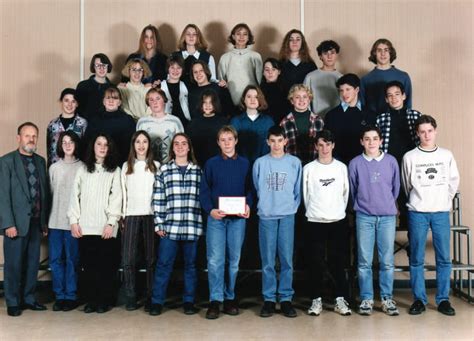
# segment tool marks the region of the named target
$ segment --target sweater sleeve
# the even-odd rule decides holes
[[[302,166],[300,161],[298,159],[297,168],[297,177],[295,182],[294,191],[294,198],[295,202],[299,207],[301,200],[301,191],[302,171]]]
[[[349,179],[351,198],[353,203],[355,204],[356,199],[357,195],[358,179],[357,181],[357,170],[354,161],[351,161],[349,165]]]
[[[263,64],[262,59],[260,54],[256,53],[255,55],[254,62],[255,78],[260,85],[261,81],[263,73]]]
[[[200,200],[202,208],[209,214],[213,208],[212,200],[211,196],[212,178],[212,169],[209,161],[206,163],[200,185]]]
[[[153,211],[154,217],[155,231],[164,230],[163,225],[165,221],[166,215],[166,194],[164,181],[165,171],[155,175],[155,180],[153,190]]]
[[[402,185],[405,193],[408,199],[409,199],[409,194],[412,189],[412,186],[410,178],[411,164],[409,159],[406,154],[403,158],[402,165]]]
[[[451,154],[451,158],[449,168],[449,183],[448,187],[450,199],[451,201],[454,197],[458,189],[460,181],[460,177],[456,162],[453,156]]]
[[[80,199],[81,191],[82,177],[84,172],[84,168],[80,168],[77,172],[74,181],[71,193],[69,207],[67,212],[67,216],[69,220],[69,225],[78,224],[81,213]]]
[[[227,54],[225,54],[221,56],[218,66],[218,79],[228,81],[227,78],[227,58],[228,60]]]
[[[106,209],[107,223],[115,227],[118,221],[122,215],[122,204],[123,204],[122,200],[123,196],[122,194],[120,168],[117,168],[114,172],[110,191],[109,196],[109,200],[108,205]]]
[[[347,167],[344,165],[342,165],[343,186],[343,194],[344,206],[346,209],[348,202],[350,190],[349,179]]]
[[[395,200],[396,201],[399,195],[400,189],[400,173],[398,164],[396,160],[397,159],[392,159],[393,178],[392,181],[392,193]]]
[[[405,89],[406,99],[405,103],[407,108],[411,109],[412,107],[412,86],[410,77],[407,73],[406,75],[406,79],[407,77],[405,84],[404,83]]]
[[[126,174],[128,167],[127,168],[127,163],[125,162],[122,167],[121,172],[121,180],[122,196],[123,200],[122,201],[122,217],[125,217],[127,210],[127,198],[128,200],[127,194],[126,179],[127,175]]]
[[[309,173],[309,167],[305,166],[303,169],[303,177],[302,181],[303,193],[304,206],[305,204],[306,209],[308,209],[309,195],[308,189]]]

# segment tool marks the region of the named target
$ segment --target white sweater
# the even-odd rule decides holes
[[[122,205],[122,193],[120,181],[120,169],[118,166],[114,172],[107,172],[101,164],[95,164],[96,168],[93,173],[89,173],[85,166],[80,168],[76,174],[69,207],[67,215],[69,219],[70,224],[78,223],[82,230],[82,235],[102,235],[105,226],[109,224],[114,227],[113,236],[116,237],[118,226],[118,221],[122,215],[121,211]]]
[[[131,116],[136,120],[149,114],[149,110],[147,113],[147,106],[145,100],[146,93],[150,90],[150,87],[145,87],[143,84],[135,85],[130,82],[127,82],[125,87],[118,87],[122,97],[122,107],[125,112]]]
[[[126,174],[128,169],[127,162],[124,163],[121,172],[121,179],[123,198],[123,206],[122,210],[123,216],[153,215],[152,203],[153,189],[155,178],[155,174],[146,168],[146,162],[142,161],[136,160],[133,169],[134,170],[132,174]],[[157,161],[154,161],[157,171],[159,171],[160,165]]]
[[[304,166],[303,171],[303,196],[306,209],[306,216],[309,221],[327,223],[338,221],[344,218],[349,195],[349,184],[347,167],[341,162],[335,159],[329,164],[322,164],[317,159]]]
[[[455,159],[450,151],[446,149],[438,147],[432,151],[427,151],[418,147],[404,154],[402,166],[402,183],[408,198],[408,210],[420,212],[441,212],[450,211],[452,204],[452,200],[456,193],[459,185],[460,178]]]

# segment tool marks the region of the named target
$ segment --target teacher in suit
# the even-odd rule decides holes
[[[41,236],[47,234],[46,224],[49,200],[49,192],[45,160],[36,153],[38,137],[38,128],[34,123],[26,122],[19,126],[17,132],[18,149],[5,155],[0,158],[0,232],[4,237],[4,289],[8,315],[13,316],[20,316],[24,308],[39,311],[48,309],[43,305],[39,304],[36,300],[34,295],[39,267],[40,247]]]

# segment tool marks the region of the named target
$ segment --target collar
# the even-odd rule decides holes
[[[343,101],[341,101],[341,106],[344,112],[346,112],[349,107],[350,107],[349,104]],[[358,98],[358,100],[355,106],[356,107],[360,110],[362,110],[362,108],[360,100]]]
[[[371,157],[367,155],[363,152],[362,155],[364,159],[370,162],[370,161],[375,160],[378,162],[379,162],[383,159],[384,155],[385,155],[383,151],[382,150],[379,156],[374,158],[375,157]]]
[[[192,54],[190,54],[187,50],[183,50],[182,53],[183,59],[185,59],[189,56],[192,56],[196,58],[197,59],[199,58],[200,54],[201,53],[197,50]]]
[[[232,157],[229,157],[223,153],[221,153],[222,158],[225,160],[232,159],[232,160],[236,160],[238,157],[238,155],[236,151]]]
[[[425,149],[420,146],[418,146],[418,148],[420,151],[429,153],[437,151],[438,147],[439,146],[435,146],[435,148],[431,149]]]
[[[242,49],[238,49],[234,47],[233,50],[231,50],[234,54],[241,55],[247,54],[250,51],[248,45],[246,48]]]

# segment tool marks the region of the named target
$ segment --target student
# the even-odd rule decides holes
[[[173,264],[179,249],[181,249],[184,263],[184,276],[183,307],[185,315],[192,315],[198,311],[194,304],[197,280],[196,260],[198,241],[203,232],[201,209],[199,198],[201,175],[201,170],[196,163],[190,139],[183,133],[178,133],[171,140],[170,161],[162,166],[156,177],[153,194],[153,204],[155,231],[161,239],[158,250],[158,257],[153,287],[153,294],[150,315],[154,316],[161,314],[166,295],[168,284],[173,268]]]
[[[311,58],[309,49],[302,31],[295,29],[291,29],[285,36],[282,43],[279,54],[279,58],[282,65],[282,78],[285,89],[289,89],[294,85],[303,83],[306,75],[316,69],[318,69],[313,59]]]
[[[76,88],[78,105],[77,112],[83,117],[89,121],[100,112],[103,105],[104,92],[112,84],[107,77],[108,73],[112,72],[112,64],[109,58],[104,53],[98,53],[93,55],[90,62],[89,69],[92,74],[89,78],[78,83]]]
[[[57,154],[60,159],[49,168],[49,176],[52,199],[52,205],[48,223],[49,231],[49,264],[51,268],[53,290],[55,294],[56,301],[53,305],[53,311],[69,311],[74,309],[78,306],[77,299],[77,289],[79,254],[79,248],[77,239],[72,237],[71,228],[67,216],[67,211],[69,204],[75,176],[79,168],[83,167],[83,163],[79,160],[80,152],[80,141],[78,136],[73,131],[69,130],[61,133],[58,140],[58,145]]]
[[[325,121],[325,128],[332,132],[337,143],[334,150],[334,157],[348,165],[351,160],[362,152],[362,147],[359,142],[362,129],[366,126],[375,124],[375,114],[363,107],[359,98],[360,79],[357,75],[350,73],[339,78],[336,83],[341,99],[341,103],[326,114]]]
[[[59,160],[57,153],[57,146],[59,137],[62,132],[72,130],[80,139],[84,136],[88,124],[87,120],[77,114],[78,101],[77,100],[77,94],[76,90],[69,88],[65,88],[61,93],[59,100],[60,100],[62,113],[48,124],[47,131],[47,152],[48,166]]]
[[[116,165],[115,146],[113,140],[107,135],[99,133],[88,145],[85,161],[85,167],[79,168],[75,177],[69,206],[67,214],[71,228],[72,237],[79,238],[79,249],[84,278],[84,298],[86,302],[84,313],[106,313],[113,304],[115,289],[114,281],[119,263],[119,245],[116,239],[118,228],[118,222],[121,217],[122,199],[122,193],[120,181],[120,168]]]
[[[349,174],[352,200],[356,214],[357,248],[358,259],[357,263],[360,295],[361,303],[359,307],[359,315],[371,315],[374,303],[373,277],[372,272],[374,245],[377,245],[379,265],[379,282],[382,305],[382,311],[388,315],[392,316],[400,314],[393,299],[394,263],[394,248],[397,210],[396,203],[400,187],[400,180],[399,169],[396,159],[380,150],[382,142],[380,130],[374,126],[366,126],[361,135],[360,143],[364,148],[364,152],[352,160],[349,165]]]
[[[319,316],[322,311],[322,296],[324,289],[324,274],[327,268],[333,279],[335,302],[334,311],[344,316],[351,315],[351,310],[346,300],[349,296],[349,283],[346,277],[346,271],[350,263],[350,237],[349,228],[346,217],[346,210],[349,194],[349,187],[347,167],[341,162],[333,158],[332,154],[335,146],[334,134],[327,130],[322,130],[314,141],[318,155],[317,159],[307,164],[303,169],[303,195],[307,218],[306,231],[306,242],[307,266],[310,283],[312,304],[308,311],[308,315]]]
[[[146,294],[145,301],[148,306],[151,299],[156,254],[155,249],[155,238],[153,220],[152,200],[155,175],[159,169],[160,164],[153,160],[153,155],[151,149],[151,139],[147,132],[139,129],[132,137],[128,159],[123,165],[121,171],[121,180],[123,199],[123,206],[122,211],[124,218],[124,222],[122,234],[122,262],[124,278],[124,284],[126,295],[126,310],[131,311],[138,309],[135,284],[137,256],[139,252],[139,245],[143,245],[146,264]]]
[[[337,42],[330,40],[326,40],[321,42],[316,49],[319,57],[323,64],[322,68],[313,71],[307,74],[304,80],[304,84],[308,86],[312,91],[314,96],[311,104],[313,112],[319,115],[324,119],[326,113],[332,108],[338,105],[340,101],[339,96],[338,89],[334,87],[335,83],[342,75],[336,68],[340,47]]]
[[[228,120],[224,117],[218,114],[221,112],[221,108],[219,99],[216,93],[212,90],[207,90],[203,91],[199,106],[201,109],[201,116],[193,119],[187,127],[186,132],[192,141],[194,151],[198,165],[203,168],[207,160],[219,153],[220,149],[216,142],[217,132],[224,126],[228,124]]]
[[[271,317],[275,312],[275,302],[279,300],[282,313],[287,317],[294,317],[298,316],[291,303],[294,293],[292,286],[293,274],[293,251],[295,215],[299,207],[302,169],[300,159],[285,153],[285,146],[287,142],[283,129],[279,126],[273,126],[268,130],[267,142],[270,147],[270,153],[257,159],[253,167],[253,181],[258,198],[259,234],[259,242],[262,265],[262,292],[264,303],[260,313],[260,317]],[[278,285],[275,265],[275,261],[277,254],[280,262],[280,272]]]
[[[185,131],[180,120],[176,117],[165,112],[165,105],[168,100],[162,89],[151,88],[146,95],[146,103],[150,108],[151,112],[150,116],[140,118],[137,123],[136,129],[145,131],[151,136],[151,147],[154,155],[154,159],[162,163],[167,159],[171,140],[176,133]]]
[[[420,146],[404,154],[402,168],[402,183],[408,199],[408,223],[410,238],[410,282],[415,302],[409,308],[409,314],[414,315],[420,314],[426,310],[427,299],[424,278],[424,265],[425,247],[428,229],[431,228],[436,261],[436,274],[437,292],[435,298],[438,307],[438,311],[446,315],[455,315],[455,311],[449,301],[450,278],[451,274],[450,245],[450,219],[449,214],[452,200],[456,193],[459,185],[459,174],[455,159],[450,151],[437,146],[436,142],[437,130],[437,121],[429,115],[420,115],[415,124],[415,128],[420,141]]]
[[[273,118],[275,124],[279,124],[283,118],[287,115],[291,108],[290,104],[287,98],[288,93],[288,89],[285,89],[281,78],[282,67],[280,62],[274,58],[267,58],[264,62],[262,82],[260,86],[268,105],[266,113]]]
[[[145,96],[151,86],[151,83],[143,84],[142,80],[150,76],[151,72],[146,62],[141,59],[135,58],[128,61],[122,70],[122,75],[130,80],[126,83],[120,83],[118,86],[122,99],[122,109],[136,120],[146,115],[147,107],[145,101]]]
[[[247,159],[238,155],[235,150],[238,140],[236,130],[230,126],[223,126],[217,134],[217,141],[222,153],[209,159],[205,166],[201,183],[200,194],[200,200],[202,207],[208,215],[206,236],[210,301],[209,308],[206,313],[206,319],[215,319],[219,317],[220,311],[220,304],[224,301],[224,313],[231,315],[238,315],[239,311],[238,305],[235,299],[235,287],[239,266],[241,250],[245,235],[246,220],[250,215],[250,208],[252,204],[251,175],[250,163]],[[238,215],[228,215],[219,208],[219,198],[228,196],[245,197],[245,212]]]
[[[367,74],[361,78],[360,94],[360,98],[363,106],[378,114],[387,111],[387,104],[385,100],[385,96],[384,87],[387,82],[394,81],[398,81],[403,84],[406,96],[405,106],[410,110],[412,106],[412,90],[411,79],[407,73],[396,68],[392,63],[397,57],[396,50],[388,39],[382,38],[375,41],[370,52],[369,61],[377,65],[375,68]]]
[[[311,90],[306,86],[302,84],[296,84],[289,90],[288,99],[293,106],[293,110],[282,120],[280,124],[283,128],[288,141],[287,148],[287,152],[299,158],[304,165],[316,158],[316,151],[313,141],[316,137],[318,132],[323,129],[324,123],[321,118],[310,110],[310,103],[313,97]]]
[[[165,93],[168,100],[166,103],[165,111],[179,118],[179,119],[185,129],[191,119],[188,102],[188,89],[184,82],[180,80],[182,78],[184,66],[184,62],[182,56],[176,55],[178,56],[171,56],[167,61],[168,78],[162,81],[160,85],[161,88]]]
[[[231,119],[230,123],[236,130],[240,138],[240,142],[237,146],[238,153],[247,158],[252,165],[257,158],[266,154],[269,152],[269,146],[266,141],[269,128],[274,125],[274,121],[266,114],[262,113],[267,107],[267,103],[263,94],[258,86],[248,85],[244,90],[240,102],[240,107],[243,113]]]
[[[259,53],[251,50],[249,46],[254,44],[254,37],[248,25],[244,23],[239,23],[233,27],[227,41],[235,47],[231,51],[227,52],[221,56],[219,63],[218,71],[219,79],[223,79],[226,83],[232,98],[234,105],[238,106],[243,91],[247,85],[259,85],[262,75],[262,59]]]

